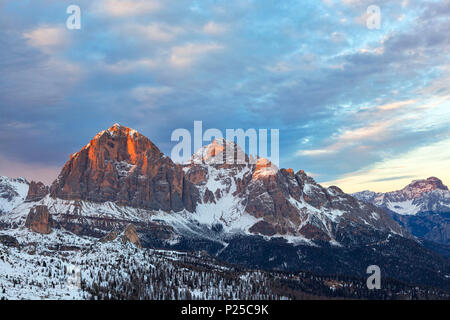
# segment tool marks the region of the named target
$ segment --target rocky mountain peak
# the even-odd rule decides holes
[[[406,192],[410,195],[412,199],[415,198],[420,197],[422,194],[433,191],[438,189],[443,190],[448,190],[448,187],[444,185],[442,181],[439,178],[435,177],[431,177],[427,179],[417,180],[415,180],[410,184],[403,189],[402,191]]]
[[[38,201],[44,198],[49,192],[49,187],[44,184],[41,182],[39,182],[32,181],[29,183],[29,187],[27,195],[25,200],[29,202]]]
[[[253,175],[253,179],[260,179],[268,176],[272,176],[276,174],[278,171],[278,167],[275,165],[269,160],[265,158],[259,158],[257,161]]]
[[[444,185],[441,180],[435,177],[431,177],[427,179],[417,180],[413,181],[403,189],[385,193],[379,193],[368,191],[359,192],[354,194],[355,197],[361,200],[389,210],[391,212],[402,215],[415,215],[428,212],[441,213],[450,211],[450,192],[447,186]]]
[[[129,136],[133,138],[135,138],[142,137],[142,136],[139,132],[134,129],[124,126],[122,126],[120,125],[116,123],[107,130],[106,131],[107,133],[113,136]]]
[[[84,147],[78,152],[72,155],[51,187],[50,191],[51,197],[73,200],[86,200],[96,202],[110,201],[129,206],[168,211],[193,210],[196,202],[192,199],[195,193],[189,181],[185,181],[182,168],[174,163],[167,157],[146,137],[133,129],[116,124],[109,128],[99,133]]]
[[[216,138],[209,144],[204,146],[194,153],[191,159],[191,162],[197,164],[205,163],[206,164],[241,164],[249,162],[249,158],[242,149],[235,143],[222,138]]]
[[[75,158],[84,150],[88,150],[88,156],[94,166],[98,164],[102,165],[103,160],[111,160],[120,162],[124,161],[134,165],[139,162],[145,162],[148,157],[156,158],[164,156],[157,147],[147,138],[135,130],[127,127],[114,124],[113,126],[106,130],[100,132],[91,140],[89,144],[82,148],[82,150],[72,155],[71,158]]]
[[[150,216],[155,213],[145,210],[158,211],[158,220],[162,219],[175,228],[175,219],[178,215],[190,225],[196,221],[204,228],[226,232],[268,236],[293,237],[298,241],[321,241],[345,244],[366,241],[353,236],[354,232],[364,234],[363,230],[403,233],[401,228],[375,207],[358,202],[335,187],[323,188],[302,170],[296,173],[291,169],[278,169],[269,159],[259,158],[254,163],[236,143],[221,139],[215,139],[194,154],[191,163],[184,165],[175,164],[171,159],[163,155],[149,139],[130,128],[116,124],[108,129],[100,132],[82,149],[70,157],[50,189],[50,198],[40,199],[46,194],[45,186],[35,184],[30,193],[30,201],[35,199],[47,203],[69,200],[74,205],[67,211],[65,205],[48,206],[52,215],[60,220],[61,225],[72,228],[71,223],[82,213],[96,221],[96,225],[111,225],[111,220],[105,219],[103,213],[109,214],[114,210],[114,224],[122,225],[126,222],[134,222],[121,210],[141,209]],[[133,211],[137,218],[140,222],[142,212]],[[101,205],[114,207],[116,209],[99,209]]]

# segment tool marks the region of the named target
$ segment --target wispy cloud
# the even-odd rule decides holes
[[[211,35],[219,35],[224,33],[227,32],[227,31],[229,27],[228,26],[224,24],[220,24],[213,21],[210,21],[204,25],[202,29],[203,31],[204,32]]]
[[[54,50],[59,49],[63,46],[67,44],[68,40],[68,36],[66,30],[63,26],[52,26],[44,25],[30,31],[24,32],[23,36],[31,46],[38,48],[44,52],[49,53]]]
[[[409,105],[416,103],[416,101],[414,100],[406,100],[408,101],[403,101],[395,102],[379,106],[378,109],[382,111],[386,111],[391,110],[402,108]]]
[[[162,2],[158,0],[99,0],[97,6],[97,12],[106,14],[115,17],[124,17],[140,15],[144,15],[150,13],[155,12],[159,10],[163,7]]]
[[[175,26],[171,26],[163,23],[153,23],[146,25],[133,25],[128,27],[129,31],[134,33],[141,37],[141,39],[146,39],[150,41],[155,41],[168,42],[174,40],[176,37],[184,32],[183,28]]]
[[[173,66],[182,68],[189,66],[202,56],[206,55],[206,54],[218,51],[223,49],[224,47],[217,43],[188,43],[180,46],[176,46],[171,49],[170,62]]]
[[[125,74],[130,72],[134,72],[138,70],[145,70],[149,71],[159,65],[157,60],[148,58],[144,59],[130,60],[121,60],[114,63],[107,64],[103,64],[103,68],[108,71],[112,73],[121,74]]]
[[[158,96],[165,95],[172,92],[173,90],[169,87],[168,87],[143,86],[145,87],[138,87],[133,89],[132,91],[132,95],[136,100],[141,101],[146,101],[157,98]]]
[[[361,128],[353,129],[346,130],[341,133],[337,134],[330,139],[335,142],[323,148],[319,149],[305,150],[300,150],[297,154],[301,156],[310,156],[323,155],[335,153],[345,148],[352,147],[356,145],[364,148],[364,145],[360,145],[370,140],[381,140],[388,134],[388,130],[391,125],[391,122],[377,122]]]

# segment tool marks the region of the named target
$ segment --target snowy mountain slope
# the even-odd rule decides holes
[[[248,179],[252,173],[252,167],[250,164],[236,165],[215,165],[213,158],[209,157],[207,163],[209,164],[195,164],[187,165],[184,170],[189,180],[195,183],[200,195],[200,200],[197,206],[196,212],[193,214],[193,218],[202,223],[212,226],[216,224],[221,224],[224,230],[231,232],[235,230],[249,231],[247,230],[260,219],[251,216],[245,212],[246,195],[238,191],[239,185],[244,179]],[[193,163],[195,163],[197,155],[201,153],[202,149],[193,156]],[[200,181],[198,179],[199,172],[202,177]]]
[[[0,179],[0,213],[7,213],[20,204],[24,201],[27,195],[29,187],[29,183],[25,179],[21,178],[14,179],[2,176]]]
[[[226,298],[235,299],[247,297],[253,299],[268,299],[273,295],[268,286],[268,277],[262,273],[245,271],[235,275],[233,281],[229,277],[223,277],[222,273],[236,273],[232,267],[220,263],[208,257],[175,251],[140,249],[129,243],[123,244],[118,241],[100,243],[97,239],[76,236],[66,231],[58,230],[49,235],[42,235],[31,233],[24,229],[17,229],[6,234],[16,237],[20,243],[20,248],[7,247],[0,243],[0,298],[11,299],[57,299],[72,300],[96,298],[120,298],[119,294],[126,294],[123,298],[133,299],[132,294],[138,294],[133,298],[148,299],[222,299]],[[128,291],[128,287],[137,285],[137,279],[141,288],[145,289]],[[138,273],[140,278],[135,278]],[[203,270],[198,270],[200,266]]]
[[[339,245],[340,240],[351,241],[345,234],[345,226],[351,225],[355,229],[373,229],[378,231],[404,234],[403,230],[384,213],[373,206],[358,201],[335,187],[325,189],[301,171],[296,174],[291,170],[279,169],[267,160],[260,157],[254,165],[249,157],[235,143],[220,139],[202,148],[194,154],[190,163],[184,165],[185,176],[199,189],[200,199],[194,217],[210,226],[219,225],[226,231],[239,228],[249,234],[261,235],[267,238],[281,237],[295,243],[311,243],[311,241],[322,241]],[[245,160],[242,165],[236,162],[238,156]]]
[[[5,222],[10,221],[11,223],[20,224],[24,223],[31,208],[41,205],[46,206],[52,216],[56,221],[61,220],[68,216],[71,216],[76,219],[89,223],[90,218],[121,221],[138,221],[147,222],[151,211],[144,209],[134,208],[125,206],[121,206],[112,202],[97,203],[88,201],[76,200],[66,200],[52,197],[48,195],[41,200],[32,202],[23,202],[10,211],[9,215],[2,220]]]
[[[0,299],[72,300],[85,299],[163,299],[167,300],[182,299],[248,300],[287,299],[308,299],[322,297],[339,297],[357,299],[379,299],[387,296],[391,299],[450,299],[450,293],[444,289],[436,289],[416,284],[408,285],[388,278],[384,280],[381,290],[367,290],[365,278],[322,275],[306,272],[286,272],[253,270],[222,262],[203,253],[182,252],[170,250],[140,249],[130,243],[124,244],[118,240],[102,243],[98,239],[75,235],[64,230],[56,230],[47,236],[29,232],[26,228],[2,230],[0,236],[14,237],[19,245],[10,247],[0,241]]]

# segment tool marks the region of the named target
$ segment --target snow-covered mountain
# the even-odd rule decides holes
[[[234,142],[218,139],[197,151],[189,163],[177,164],[163,154],[149,139],[132,129],[117,124],[99,133],[77,153],[71,155],[58,177],[50,187],[34,182],[30,183],[27,195],[24,184],[22,189],[0,216],[0,229],[16,238],[17,242],[22,243],[29,232],[52,238],[55,247],[71,247],[67,237],[53,235],[63,233],[91,241],[107,238],[131,224],[135,227],[142,247],[170,250],[204,251],[225,261],[260,269],[283,270],[307,270],[328,274],[365,275],[365,268],[374,261],[384,261],[387,275],[407,281],[420,278],[425,267],[435,270],[435,275],[421,279],[429,285],[447,283],[441,270],[450,270],[449,264],[420,245],[383,210],[372,204],[359,200],[336,187],[324,188],[301,170],[296,173],[291,169],[279,169],[263,157],[254,162]]]
[[[214,141],[194,154],[191,163],[185,165],[184,169],[187,179],[198,187],[200,198],[196,211],[193,216],[201,222],[211,226],[219,224],[226,230],[241,229],[250,234],[258,234],[268,238],[281,237],[296,242],[323,241],[338,245],[350,241],[350,229],[368,229],[403,234],[403,230],[382,211],[373,206],[363,203],[344,193],[337,187],[325,188],[319,185],[303,171],[294,173],[292,169],[279,169],[266,159],[259,158],[254,165],[240,147],[231,142],[222,139]],[[248,161],[243,164],[230,164],[239,157]]]
[[[435,177],[431,177],[423,180],[416,180],[401,190],[385,193],[378,193],[369,191],[365,191],[353,194],[354,197],[382,208],[387,212],[403,227],[416,236],[434,242],[440,243],[446,245],[450,245],[450,192],[440,179]],[[446,251],[449,251],[447,247]]]
[[[441,213],[450,212],[450,192],[447,186],[444,185],[441,180],[435,177],[431,177],[423,180],[416,180],[401,190],[384,193],[378,193],[370,191],[364,191],[353,194],[353,196],[363,201],[371,203],[379,207],[385,208],[400,215],[416,215],[417,213],[426,212]]]
[[[24,202],[28,193],[29,187],[29,183],[23,178],[12,179],[7,177],[1,176],[0,179],[0,214],[4,212],[8,212],[20,204]]]

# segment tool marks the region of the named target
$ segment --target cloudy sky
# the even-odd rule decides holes
[[[193,129],[193,120],[202,120],[204,128],[280,129],[280,165],[298,170],[303,169],[324,185],[336,184],[348,192],[370,189],[377,191],[395,190],[415,179],[437,176],[450,185],[450,35],[450,1],[400,0],[295,0],[203,0],[199,1],[177,0],[0,0],[0,175],[21,176],[50,183],[71,154],[77,151],[97,133],[116,122],[139,130],[169,155],[174,144],[169,140],[175,128]],[[81,8],[81,30],[66,29],[67,6],[75,4]],[[381,29],[367,28],[367,7],[377,5],[381,10]]]

